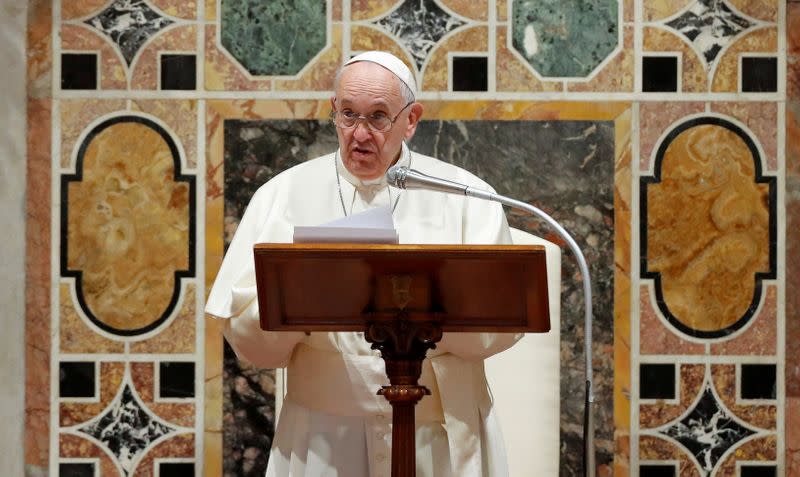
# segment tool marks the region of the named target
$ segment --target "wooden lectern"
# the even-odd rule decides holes
[[[382,353],[390,385],[376,391],[387,399],[393,408],[392,451],[392,477],[415,477],[415,436],[414,405],[431,391],[418,383],[426,350],[434,348],[444,332],[546,332],[550,330],[545,251],[543,246],[477,245],[462,246],[438,245],[294,244],[257,244],[254,250],[261,328],[270,331],[363,331],[366,340]]]

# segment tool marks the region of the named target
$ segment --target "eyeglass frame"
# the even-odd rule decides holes
[[[384,130],[375,129],[370,122],[369,116],[359,114],[354,118],[354,122],[352,126],[341,126],[336,123],[336,115],[341,112],[337,110],[332,110],[330,114],[330,118],[335,127],[342,129],[353,129],[357,128],[359,123],[363,120],[366,124],[368,129],[373,132],[386,133],[390,131],[399,117],[408,107],[416,102],[415,100],[411,100],[390,120],[390,124],[388,128]]]

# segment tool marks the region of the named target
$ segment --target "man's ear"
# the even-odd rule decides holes
[[[405,132],[404,136],[405,140],[410,140],[413,136],[421,118],[423,113],[424,108],[421,103],[415,101],[410,107],[410,111],[408,117],[408,125]]]
[[[335,102],[336,97],[334,96],[333,96],[330,98],[331,108],[332,111],[336,109]]]

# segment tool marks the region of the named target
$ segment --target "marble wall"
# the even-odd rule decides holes
[[[27,57],[27,200],[25,462],[28,475],[115,476],[263,475],[275,420],[276,373],[237,361],[223,341],[219,322],[203,317],[204,298],[249,197],[258,186],[282,170],[337,147],[327,118],[334,72],[343,59],[367,49],[386,49],[400,56],[415,71],[426,113],[411,147],[470,169],[505,193],[548,210],[579,238],[594,269],[598,476],[787,476],[800,474],[800,300],[800,248],[794,239],[800,222],[800,2],[777,0],[595,0],[588,1],[460,0],[302,0],[265,3],[252,0],[37,0],[28,4]],[[569,253],[564,255],[561,396],[582,395],[582,330],[579,279]],[[580,475],[581,398],[565,399],[561,411],[561,476]],[[537,221],[510,211],[511,224],[559,242]]]

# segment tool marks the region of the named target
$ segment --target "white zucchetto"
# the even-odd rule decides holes
[[[381,51],[369,51],[360,54],[352,58],[343,65],[346,66],[357,62],[366,61],[375,63],[383,67],[391,72],[403,82],[410,89],[415,97],[417,93],[416,84],[413,74],[404,62],[395,56],[389,53]]]

